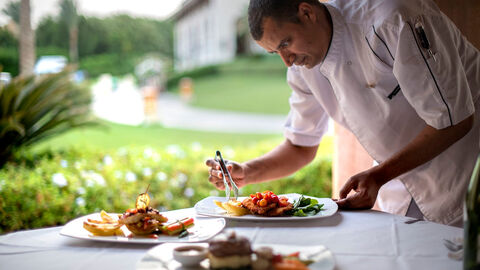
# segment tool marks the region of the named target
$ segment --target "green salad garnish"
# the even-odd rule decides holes
[[[294,200],[293,207],[293,208],[285,213],[288,215],[298,216],[302,217],[309,216],[313,216],[317,214],[317,213],[321,211],[324,204],[319,204],[317,200],[315,199],[309,198],[305,198],[302,194],[301,196],[298,200]]]

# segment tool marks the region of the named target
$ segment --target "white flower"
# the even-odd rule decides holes
[[[77,205],[82,207],[85,206],[85,200],[81,197],[77,197],[79,198],[76,198],[75,202]]]
[[[143,175],[147,177],[152,175],[153,173],[151,168],[144,168],[143,171]]]
[[[185,152],[182,150],[180,146],[176,145],[168,145],[166,148],[167,153],[168,153],[177,157],[178,158],[184,158],[185,156]]]
[[[56,173],[52,175],[52,179],[53,183],[57,185],[59,187],[64,187],[68,185],[67,179],[66,179],[62,173]]]
[[[85,190],[83,187],[79,187],[77,190],[77,193],[81,195],[84,195],[86,191]]]
[[[123,148],[118,149],[117,154],[120,156],[126,156],[128,154],[128,150],[126,148],[122,147]]]
[[[182,186],[187,182],[188,178],[188,176],[187,175],[183,173],[179,173],[177,176],[178,181]]]
[[[148,148],[144,149],[143,155],[145,159],[146,158],[147,159],[152,157],[155,153],[155,151],[151,148]]]
[[[219,194],[218,190],[214,190],[210,191],[210,196],[218,196]]]
[[[162,159],[161,158],[160,154],[159,154],[155,152],[153,155],[152,159],[154,162],[158,162]]]
[[[184,192],[184,195],[189,198],[191,198],[194,194],[194,190],[191,188],[186,188]]]
[[[111,156],[107,155],[103,158],[103,163],[107,166],[111,165],[113,162],[113,160]]]
[[[82,165],[81,162],[76,161],[74,164],[74,166],[77,170],[81,169]]]
[[[66,168],[68,167],[68,161],[64,160],[60,160],[62,161],[60,163],[61,167]]]
[[[202,150],[202,145],[198,142],[194,142],[191,144],[191,148],[194,152],[198,152]]]
[[[173,198],[173,194],[169,191],[165,192],[165,195],[164,195],[167,200],[172,200]]]
[[[224,152],[223,158],[226,159],[233,159],[235,157],[235,153],[234,149],[228,146],[226,147],[225,148],[223,152]]]
[[[114,177],[118,179],[122,178],[123,177],[123,173],[121,171],[117,170],[114,172]]]
[[[167,177],[166,173],[162,172],[158,172],[156,175],[156,177],[158,180],[163,182],[164,181],[168,178]]]
[[[86,183],[88,187],[95,185],[105,186],[106,184],[106,182],[103,176],[93,171],[89,171],[87,172],[83,171],[82,170],[81,175],[85,180],[86,178]]]
[[[135,173],[131,172],[127,172],[125,178],[127,182],[135,182],[137,179],[137,177]]]

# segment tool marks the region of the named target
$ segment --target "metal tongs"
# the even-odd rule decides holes
[[[231,200],[230,199],[230,192],[232,188],[234,192],[234,199],[237,200],[238,196],[238,188],[232,178],[227,168],[225,163],[219,150],[216,151],[215,159],[220,165],[221,170],[224,184],[227,201]],[[226,175],[228,177],[229,181],[229,185],[226,179]]]

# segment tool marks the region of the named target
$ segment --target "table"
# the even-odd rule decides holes
[[[404,223],[411,218],[370,210],[363,211],[341,211],[327,218],[294,222],[262,222],[227,220],[227,228],[235,230],[237,234],[248,237],[253,244],[279,244],[324,245],[333,252],[336,263],[336,269],[450,269],[462,269],[462,262],[447,258],[448,250],[441,244],[444,238],[450,239],[463,236],[463,229],[424,221],[408,224]],[[0,236],[0,269],[111,269],[135,269],[137,263],[153,245],[109,243],[75,239],[59,235],[61,227],[55,227],[26,231],[21,231]],[[191,216],[195,214],[194,209],[175,210]]]

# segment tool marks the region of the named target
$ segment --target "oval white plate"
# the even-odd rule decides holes
[[[178,236],[158,235],[157,239],[146,237],[141,237],[135,236],[131,238],[120,236],[95,236],[83,228],[83,221],[89,218],[92,219],[101,220],[99,213],[94,213],[73,220],[64,225],[60,232],[61,235],[81,239],[108,242],[119,242],[145,244],[157,244],[167,242],[179,242],[183,243],[188,242],[198,242],[205,241],[222,231],[226,223],[224,218],[208,218],[194,217],[194,226],[188,229],[189,235],[180,239]],[[183,218],[173,215],[169,215],[169,212],[168,211],[162,214],[172,221]]]
[[[321,204],[325,204],[320,212],[313,216],[300,217],[294,216],[268,217],[253,215],[236,216],[232,216],[226,213],[226,211],[215,205],[214,200],[225,202],[227,198],[223,197],[213,197],[213,196],[203,199],[195,204],[194,209],[198,215],[202,215],[216,217],[221,217],[230,219],[245,220],[263,220],[267,221],[270,220],[274,221],[283,220],[301,220],[316,219],[331,216],[337,212],[338,208],[337,204],[333,200],[329,198],[318,198],[304,195],[304,197],[315,198]],[[291,203],[302,195],[293,193],[291,194],[284,194],[278,196],[286,196]],[[241,201],[247,197],[239,197],[238,200]]]
[[[202,270],[209,269],[209,264],[208,259],[203,260],[197,267],[190,267],[188,268],[184,267],[178,262],[173,259],[173,249],[183,245],[178,243],[167,243],[151,248],[137,264],[137,270],[151,270],[155,269],[168,270],[179,270],[183,269],[198,270]],[[332,252],[322,245],[307,246],[293,245],[263,244],[261,245],[254,245],[253,249],[263,246],[267,246],[273,248],[274,252],[284,255],[299,251],[302,259],[310,259],[315,262],[311,264],[308,267],[313,270],[330,270],[334,269],[335,263]],[[194,244],[199,246],[208,247],[208,244],[204,243]]]

